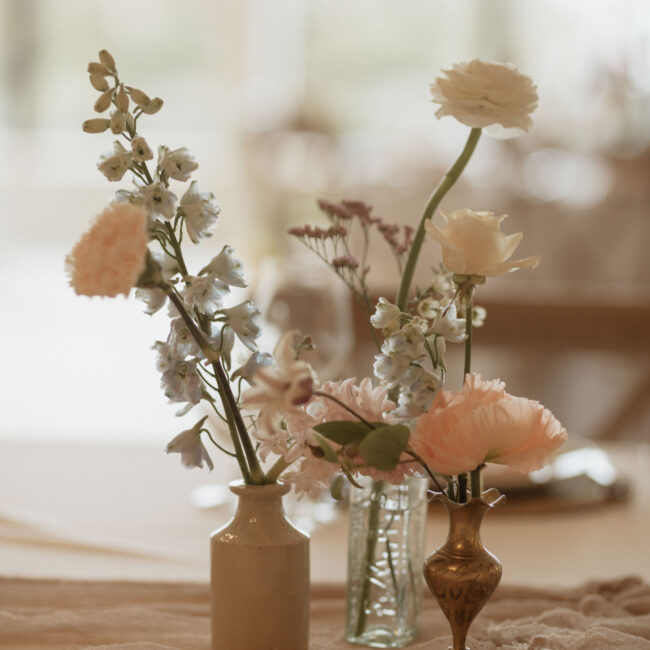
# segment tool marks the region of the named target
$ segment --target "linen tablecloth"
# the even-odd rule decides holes
[[[16,650],[56,649],[61,650],[209,650],[209,588],[205,584],[37,580],[0,578],[0,648]],[[593,582],[571,589],[547,589],[501,586],[473,624],[468,642],[472,650],[525,650],[610,650],[617,647],[632,650],[650,649],[650,586],[635,576],[618,580]],[[341,586],[315,585],[312,590],[310,650],[330,650],[353,648],[343,640],[344,590]],[[451,640],[446,621],[431,597],[425,597],[423,634],[410,648],[414,650],[447,650]],[[249,650],[273,650],[268,647]]]

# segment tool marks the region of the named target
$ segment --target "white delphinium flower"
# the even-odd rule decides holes
[[[139,191],[142,197],[143,204],[150,212],[154,216],[159,216],[167,220],[171,220],[175,214],[178,199],[174,193],[168,190],[162,182],[157,182],[151,185],[140,186]]]
[[[131,145],[133,160],[137,162],[142,162],[147,161],[153,158],[153,154],[149,146],[146,141],[142,136],[138,136],[131,141]]]
[[[225,366],[229,369],[231,365],[231,355],[235,342],[235,335],[231,327],[215,323],[213,326],[213,334],[211,338],[212,347],[217,351],[223,360]]]
[[[387,336],[399,330],[401,313],[400,308],[391,303],[384,297],[380,297],[375,310],[374,314],[370,317],[370,321],[373,327],[377,329],[381,329],[384,336]]]
[[[480,327],[484,324],[486,316],[486,311],[484,307],[478,306],[474,306],[472,310],[472,324],[476,327]]]
[[[165,395],[171,402],[188,402],[188,407],[179,413],[183,413],[193,406],[199,403],[202,395],[202,384],[201,379],[197,371],[197,362],[192,360],[187,360],[174,363],[163,372],[161,384]]]
[[[233,373],[232,378],[233,380],[240,377],[247,381],[250,385],[252,382],[252,378],[259,369],[263,367],[270,367],[273,363],[273,357],[267,353],[253,352],[248,358],[246,362]]]
[[[465,329],[466,323],[464,318],[457,318],[456,304],[452,303],[445,309],[438,312],[432,328],[436,334],[451,342],[459,342],[464,341],[466,336]]]
[[[178,435],[167,445],[166,453],[181,453],[181,463],[188,469],[195,467],[202,468],[204,461],[211,472],[213,469],[213,463],[201,439],[201,431],[204,423],[208,416],[205,416],[192,427],[182,432]]]
[[[256,349],[255,339],[259,337],[261,333],[261,328],[259,323],[261,315],[259,311],[252,301],[245,301],[229,309],[222,309],[221,312],[226,318],[226,322],[235,332],[242,343],[252,351]]]
[[[102,154],[99,159],[97,166],[104,176],[110,181],[120,181],[126,172],[130,168],[132,161],[132,153],[126,150],[119,141],[115,141],[113,147],[113,152]]]
[[[199,192],[197,186],[197,182],[193,181],[187,191],[185,192],[180,201],[179,213],[185,217],[187,231],[193,243],[198,243],[201,238],[209,237],[212,233],[210,231],[214,225],[221,211],[221,207],[217,201],[215,195],[211,192]]]
[[[138,288],[135,293],[136,298],[140,299],[146,304],[145,313],[149,315],[152,315],[161,309],[164,305],[168,296],[164,290],[157,288],[150,289]]]
[[[119,189],[113,194],[109,200],[109,203],[130,203],[136,205],[142,205],[143,201],[143,198],[139,192],[133,192],[123,189]]]
[[[190,311],[197,309],[200,313],[212,316],[216,310],[221,308],[223,300],[231,290],[226,283],[217,279],[215,275],[210,274],[205,276],[185,276],[184,280],[187,285],[183,293],[184,302]]]
[[[243,266],[242,262],[232,257],[234,250],[231,246],[225,245],[219,254],[212,259],[210,263],[200,270],[199,275],[207,273],[214,274],[221,280],[232,286],[245,288],[247,284],[243,276]]]
[[[158,154],[158,166],[160,170],[166,173],[168,177],[179,181],[186,182],[190,177],[192,172],[198,168],[198,163],[196,163],[194,158],[187,148],[183,147],[175,150],[171,150],[165,146],[160,146]]]
[[[373,367],[373,373],[380,381],[384,385],[391,388],[397,384],[402,376],[408,368],[410,363],[409,359],[405,357],[392,357],[385,354],[380,354],[375,356]]]
[[[177,358],[184,358],[187,356],[193,356],[200,357],[202,354],[200,347],[194,338],[184,319],[180,316],[171,320],[170,325],[170,331],[167,342],[174,351]]]

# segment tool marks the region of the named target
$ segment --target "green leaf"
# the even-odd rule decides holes
[[[367,434],[359,446],[359,452],[363,459],[370,465],[381,471],[389,471],[395,468],[400,459],[401,455],[407,446],[410,434],[409,428],[404,425],[388,425],[374,430]]]
[[[338,464],[340,462],[338,456],[336,452],[327,441],[323,436],[317,434],[315,437],[318,443],[324,454],[324,458],[329,462],[336,463]]]
[[[335,500],[342,501],[344,498],[343,494],[344,478],[342,475],[336,475],[330,483],[330,494]]]
[[[373,429],[369,427],[364,423],[360,421],[347,421],[332,421],[319,424],[313,427],[316,431],[330,440],[338,444],[343,445],[362,440]],[[382,427],[384,423],[376,423],[372,422],[373,426]]]

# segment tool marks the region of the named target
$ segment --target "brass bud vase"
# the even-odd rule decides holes
[[[467,634],[471,623],[496,589],[502,574],[501,562],[483,546],[480,537],[480,526],[485,513],[506,500],[495,488],[484,492],[480,498],[473,498],[463,504],[453,502],[439,492],[435,497],[443,502],[449,515],[449,531],[446,543],[426,559],[423,570],[426,583],[449,622],[453,637],[453,650],[469,650],[465,645]]]

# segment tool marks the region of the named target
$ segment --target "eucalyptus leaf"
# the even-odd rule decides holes
[[[381,471],[389,471],[395,468],[399,461],[401,455],[407,446],[410,434],[409,428],[404,425],[387,425],[373,430],[364,437],[359,446],[359,453],[367,464]]]
[[[342,501],[344,498],[343,494],[344,478],[342,475],[336,475],[330,484],[330,494],[335,500]]]
[[[345,445],[354,442],[360,441],[371,431],[376,430],[369,427],[364,422],[358,421],[332,421],[319,424],[313,427],[320,434],[330,440],[340,445]],[[379,428],[383,427],[383,423],[373,421],[372,425]]]

